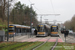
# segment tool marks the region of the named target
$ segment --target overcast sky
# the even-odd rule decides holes
[[[48,19],[48,21],[54,21],[52,20],[62,21],[62,23],[68,20],[72,20],[71,19],[75,13],[75,0],[19,0],[17,1],[22,1],[20,2],[30,6],[31,3],[34,3],[33,8],[36,12],[38,14],[61,14],[58,16],[52,15],[46,16],[42,16],[42,20],[44,21],[44,19]],[[40,15],[37,16],[39,21],[40,21]]]

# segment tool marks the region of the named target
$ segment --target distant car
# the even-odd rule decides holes
[[[69,30],[69,34],[73,34],[73,31],[71,30]]]

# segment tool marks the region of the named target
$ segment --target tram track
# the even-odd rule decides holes
[[[51,38],[55,38],[54,37],[50,37],[49,39],[48,37],[48,40],[35,47],[30,50],[34,50],[40,47],[45,44],[47,43],[45,42],[48,42]],[[55,42],[53,46],[54,47],[52,47],[48,50],[54,50],[54,49],[56,46],[58,42],[58,37],[57,37]],[[46,36],[46,38],[47,38],[47,37]]]
[[[48,42],[49,42],[50,39],[53,39],[56,41],[54,42],[54,46],[52,43],[53,48],[52,46],[49,50],[54,50],[55,46],[56,47],[58,40],[58,36],[57,38],[56,37],[45,37],[46,38],[40,37],[42,38],[39,37],[38,39],[33,42],[30,41],[29,43],[25,43],[21,45],[13,47],[9,50],[12,50],[17,49],[21,47],[22,49],[24,45],[24,47],[29,47],[38,43],[38,42],[43,39],[43,40],[47,40],[45,41],[44,41],[41,43],[37,45],[33,48],[30,50],[34,50],[42,46]],[[1,48],[3,48],[6,47],[5,48],[10,46],[12,45],[8,45],[3,47]],[[34,39],[33,37],[32,39]],[[57,39],[55,40],[55,38]],[[23,42],[22,41],[22,43],[23,43]],[[15,43],[15,45],[16,45],[16,44]],[[36,42],[37,42],[37,43],[36,43]]]
[[[48,40],[35,47],[30,50],[34,50],[39,47],[45,44],[50,38],[48,38]]]
[[[13,50],[17,48],[25,46],[30,45],[36,42],[39,42],[37,41],[42,39],[43,38],[39,39],[38,40],[34,42],[30,42],[19,46],[12,48],[9,50]],[[48,38],[47,36],[46,38]],[[34,39],[33,37],[32,39]]]
[[[20,46],[10,49],[13,50],[17,48],[25,46],[30,45],[36,42],[38,42],[38,40],[41,40],[42,38],[35,41],[35,42],[31,42]],[[46,38],[48,38],[47,36]],[[41,44],[43,44],[42,42]],[[33,37],[33,39],[34,39],[34,38]]]
[[[54,50],[54,49],[56,46],[58,42],[58,37],[54,45],[50,50]]]
[[[58,38],[57,38],[55,43],[53,47],[50,48],[50,50],[54,50],[54,49],[56,46],[58,42]],[[59,38],[61,38],[60,35]]]

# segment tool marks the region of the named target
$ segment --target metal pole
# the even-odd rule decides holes
[[[65,44],[66,42],[66,36],[65,38]]]
[[[40,18],[40,23],[42,23],[42,14]]]
[[[13,43],[14,41],[14,33],[13,35]]]
[[[8,1],[8,30],[7,37],[7,41],[9,41],[9,0]]]
[[[13,22],[14,20],[14,8],[13,10]]]
[[[30,28],[31,31],[30,38],[32,34],[32,5],[31,3],[31,7],[30,16],[31,14],[30,19],[30,26],[31,30]]]
[[[30,23],[31,31],[30,38],[32,34],[32,14],[33,16],[32,11],[32,5],[35,5],[33,4],[29,5],[31,6],[30,16],[31,14],[30,19]]]

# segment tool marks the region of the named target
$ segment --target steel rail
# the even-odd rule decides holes
[[[58,37],[54,45],[50,50],[54,50],[54,49],[56,46],[58,42]]]
[[[31,50],[34,50],[39,47],[46,43],[50,38],[48,40],[35,47]]]

